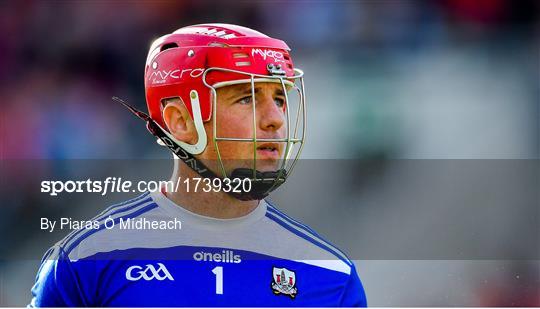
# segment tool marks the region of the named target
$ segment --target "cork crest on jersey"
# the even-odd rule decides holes
[[[284,295],[288,296],[293,299],[295,298],[298,292],[296,285],[296,273],[286,268],[273,267],[272,271],[273,273],[273,281],[271,285],[272,290],[275,295]]]

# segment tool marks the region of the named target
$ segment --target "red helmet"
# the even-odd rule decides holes
[[[181,28],[170,34],[164,35],[153,42],[146,61],[145,74],[145,88],[149,117],[135,110],[136,114],[149,122],[148,129],[155,135],[181,159],[202,176],[212,176],[197,166],[203,166],[193,155],[203,152],[207,144],[207,138],[203,123],[212,119],[216,128],[215,108],[217,108],[216,88],[241,83],[270,82],[280,83],[286,93],[294,88],[298,94],[297,110],[289,112],[289,98],[286,94],[287,138],[270,140],[277,142],[286,142],[285,159],[278,171],[272,174],[258,172],[255,165],[249,172],[237,170],[236,176],[245,176],[252,175],[251,179],[261,183],[265,181],[264,190],[245,199],[259,198],[266,195],[286,180],[295,164],[303,145],[305,126],[305,100],[302,71],[294,67],[287,44],[280,40],[269,37],[257,31],[241,26],[225,24],[201,24]],[[193,117],[199,140],[195,146],[177,140],[165,128],[162,112],[162,100],[179,96]],[[243,142],[255,142],[263,141],[255,136],[251,139],[238,139],[214,136],[214,141],[220,162],[222,177],[228,177],[220,157],[216,141],[223,140]],[[293,129],[291,126],[291,117],[295,113]],[[287,164],[293,153],[295,154],[291,164]]]
[[[145,80],[146,98],[150,115],[159,125],[164,125],[161,113],[161,100],[164,98],[180,96],[191,113],[190,98],[190,90],[197,90],[199,97],[203,121],[209,120],[211,116],[210,91],[203,83],[201,77],[206,69],[214,67],[243,71],[249,73],[268,75],[267,65],[272,64],[279,64],[287,76],[294,76],[293,63],[289,55],[289,48],[283,41],[271,38],[257,31],[237,25],[217,24],[202,24],[181,28],[154,41],[150,49],[145,68]],[[211,86],[216,83],[246,78],[233,74],[215,74],[215,76],[208,76],[207,80]]]

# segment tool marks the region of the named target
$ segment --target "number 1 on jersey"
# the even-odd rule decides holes
[[[212,271],[212,273],[214,273],[216,277],[216,284],[215,288],[216,294],[222,295],[223,293],[223,267],[221,266],[216,266]]]

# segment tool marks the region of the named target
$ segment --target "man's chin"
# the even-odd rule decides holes
[[[250,162],[243,162],[243,164],[240,164],[227,168],[228,175],[231,175],[232,171],[236,169],[246,169],[253,170],[254,168],[259,172],[276,172],[280,169],[282,161],[280,160],[257,160],[255,165],[254,163],[253,165],[253,160],[250,160]]]
[[[259,172],[275,172],[279,171],[282,165],[283,160],[271,159],[256,159],[255,164],[253,159],[240,159],[238,160],[223,160],[222,163],[228,178],[230,178],[234,170],[241,169],[253,170],[255,168]],[[203,161],[203,163],[214,173],[219,177],[224,177],[221,166],[219,160]]]

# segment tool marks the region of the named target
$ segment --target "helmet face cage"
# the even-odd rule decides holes
[[[256,74],[230,69],[216,67],[212,67],[205,70],[202,77],[203,84],[210,89],[212,103],[213,141],[217,154],[219,171],[215,171],[224,178],[228,178],[232,175],[228,175],[219,148],[219,141],[236,142],[246,142],[253,143],[253,160],[250,181],[270,183],[266,193],[269,193],[283,183],[291,174],[302,150],[305,138],[306,124],[305,91],[302,71],[298,69],[294,69],[294,76],[273,76]],[[221,87],[242,83],[250,83],[251,87],[253,136],[249,138],[227,137],[217,135],[217,110],[219,107],[217,103],[217,89]],[[255,82],[270,82],[280,84],[284,94],[286,134],[286,138],[257,138],[257,121],[255,87]],[[266,142],[285,143],[285,150],[280,160],[279,167],[276,172],[271,176],[257,172],[257,143]],[[227,81],[210,85],[206,78],[207,74],[213,71],[220,71],[226,73],[235,73],[241,75],[245,75],[246,79]],[[295,91],[298,96],[298,100],[296,109],[293,120],[291,118],[289,91]],[[294,122],[294,128],[290,127],[292,122]]]

